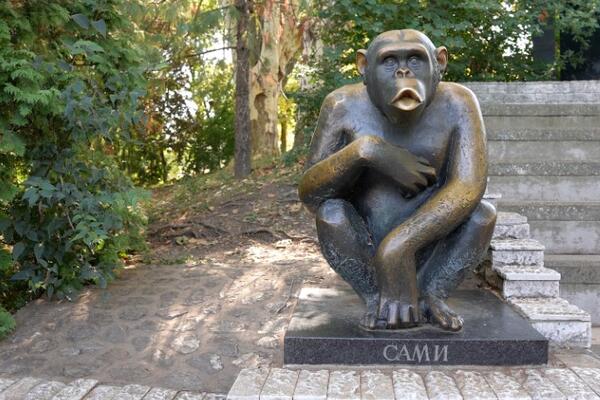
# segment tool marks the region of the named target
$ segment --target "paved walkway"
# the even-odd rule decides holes
[[[174,390],[133,384],[120,387],[99,384],[97,380],[79,379],[67,384],[60,381],[50,381],[29,377],[16,380],[0,378],[0,400],[143,400],[215,400],[226,399],[225,395],[186,391],[178,391]]]
[[[272,400],[306,400],[310,399],[349,400],[462,400],[576,400],[600,400],[600,368],[571,367],[567,368],[488,369],[484,368],[470,369],[404,369],[382,370],[366,369],[361,371],[351,370],[330,370],[254,369],[243,370],[228,395],[228,400],[247,400],[251,399]]]

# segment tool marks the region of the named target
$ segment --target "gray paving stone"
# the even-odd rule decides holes
[[[173,400],[177,394],[177,391],[169,389],[163,388],[158,388],[154,387],[143,397],[143,400]]]
[[[301,370],[298,379],[293,397],[293,400],[325,400],[327,397],[327,392],[329,377],[329,372],[326,370],[311,371],[307,370]]]
[[[378,370],[369,370],[361,372],[361,400],[395,400],[392,378],[391,375],[382,372]]]
[[[530,225],[526,223],[522,224],[514,225],[496,225],[493,234],[493,239],[505,239],[509,238],[516,239],[524,239],[530,237]]]
[[[27,393],[23,400],[47,400],[51,399],[54,395],[63,389],[67,385],[63,383],[56,381],[51,381],[49,382],[43,382],[34,387],[32,390]]]
[[[593,390],[600,396],[600,368],[590,368],[572,367],[571,369]]]
[[[532,398],[525,389],[520,385],[516,379],[501,372],[494,371],[485,374],[484,376],[487,381],[499,400],[529,400]]]
[[[116,394],[120,392],[120,387],[114,386],[103,385],[99,385],[92,389],[90,393],[85,396],[84,400],[112,400]]]
[[[113,398],[113,400],[140,400],[150,391],[150,387],[141,385],[131,384],[132,385],[127,385],[121,388],[121,389]]]
[[[485,379],[480,373],[473,371],[467,371],[459,370],[454,372],[454,377],[457,385],[464,400],[495,400],[497,397],[494,392]]]
[[[504,298],[538,298],[559,297],[559,281],[538,280],[540,281],[532,280],[504,280],[502,283],[501,293]]]
[[[405,369],[401,369],[393,371],[393,380],[394,392],[397,399],[410,400],[428,400],[426,389],[423,380],[420,375],[412,371]]]
[[[27,377],[19,380],[14,383],[3,391],[0,395],[0,400],[21,400],[29,391],[40,383],[41,383],[41,380],[35,378]]]
[[[568,399],[587,400],[598,400],[600,397],[574,372],[568,369],[551,368],[544,370],[545,376],[553,382],[558,388]]]
[[[228,400],[259,400],[261,390],[268,376],[269,371],[268,369],[255,368],[251,369],[243,369],[236,379],[228,394]]]
[[[513,372],[512,374],[528,393],[529,393],[533,400],[566,400],[566,398],[558,388],[547,378],[543,374],[542,370],[530,369],[523,370],[518,370]]]
[[[51,400],[81,400],[87,394],[97,385],[98,381],[89,379],[79,379],[72,382],[67,386],[57,393]]]
[[[426,374],[424,381],[428,394],[430,400],[462,400],[462,397],[453,378],[440,371],[431,371]]]
[[[360,400],[360,375],[355,371],[334,371],[330,372],[328,388],[328,400]]]
[[[0,393],[5,389],[12,385],[14,382],[15,384],[15,380],[11,379],[6,379],[0,378]]]
[[[292,400],[296,383],[298,379],[299,372],[297,371],[278,368],[272,368],[263,386],[260,396],[260,400]]]
[[[206,397],[204,393],[197,393],[186,391],[177,394],[177,395],[174,400],[202,400]]]

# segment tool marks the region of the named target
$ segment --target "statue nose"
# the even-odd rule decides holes
[[[407,68],[404,68],[402,67],[397,70],[396,75],[403,78],[407,76],[410,72],[411,71]]]

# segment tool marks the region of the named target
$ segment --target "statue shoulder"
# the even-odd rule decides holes
[[[343,86],[329,93],[325,98],[323,102],[323,108],[339,111],[346,110],[356,109],[356,106],[369,101],[369,100],[365,85],[361,83],[351,84]]]
[[[457,107],[457,110],[472,110],[475,108],[479,111],[479,103],[475,94],[467,87],[457,83],[451,82],[440,82],[436,92],[436,98],[439,94],[439,100],[445,103],[449,103]]]

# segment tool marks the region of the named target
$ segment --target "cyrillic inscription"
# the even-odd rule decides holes
[[[391,344],[384,347],[383,351],[383,355],[386,360],[392,362],[404,362],[427,363],[433,362],[436,363],[443,363],[448,362],[448,345],[439,345],[417,344],[413,346],[404,344],[401,345]]]

